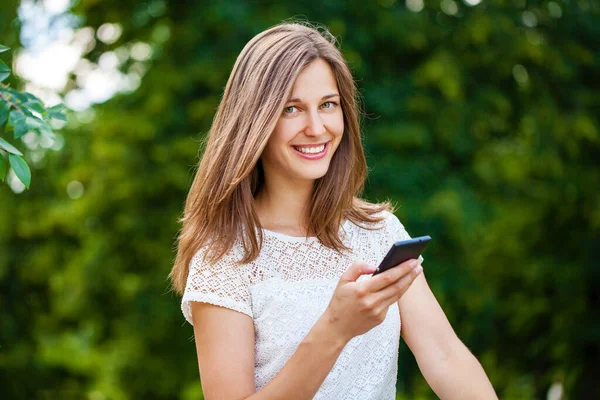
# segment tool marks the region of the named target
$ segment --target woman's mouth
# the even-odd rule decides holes
[[[328,148],[330,142],[323,143],[314,145],[293,145],[291,146],[299,156],[305,159],[313,160],[317,160],[323,158],[327,153]]]

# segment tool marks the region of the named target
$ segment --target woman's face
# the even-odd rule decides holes
[[[340,97],[336,81],[332,71],[328,63],[321,59],[317,59],[304,68],[295,81],[291,95],[282,112],[279,120],[261,156],[266,180],[271,176],[279,175],[288,179],[315,180],[324,176],[328,169],[331,159],[341,140],[344,129],[343,112],[340,103]]]

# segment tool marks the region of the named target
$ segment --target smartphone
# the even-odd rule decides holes
[[[389,251],[373,274],[372,277],[410,259],[417,259],[425,249],[432,237],[428,236],[423,236],[407,240],[394,243]]]

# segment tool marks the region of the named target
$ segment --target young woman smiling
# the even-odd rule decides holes
[[[420,260],[410,260],[374,277],[369,276],[394,242],[410,237],[387,203],[373,205],[359,198],[366,175],[366,163],[361,143],[354,80],[330,33],[307,26],[283,23],[259,34],[244,47],[234,66],[208,136],[206,146],[186,202],[175,263],[170,275],[175,289],[183,295],[182,309],[186,319],[193,325],[202,387],[205,399],[394,399],[400,334],[415,356],[428,384],[443,399],[496,399],[495,393],[479,363],[457,337],[425,280]]]

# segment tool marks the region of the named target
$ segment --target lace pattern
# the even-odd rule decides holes
[[[182,310],[186,319],[192,324],[190,302],[197,301],[218,305],[246,314],[253,319],[255,331],[255,384],[258,391],[273,379],[293,354],[300,343],[327,307],[340,276],[355,260],[362,260],[375,265],[379,263],[394,242],[410,238],[400,221],[392,214],[386,212],[384,220],[372,231],[346,221],[340,229],[341,239],[352,251],[339,253],[322,245],[317,238],[298,238],[264,230],[263,246],[258,258],[249,263],[241,265],[236,262],[243,256],[241,246],[236,246],[218,262],[211,265],[203,262],[203,252],[199,251],[192,260],[186,288],[182,301]],[[384,322],[363,335],[353,338],[346,346],[314,398],[321,399],[394,399],[401,322],[397,304],[393,304],[389,309]],[[370,279],[365,275],[360,279]]]

